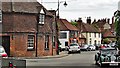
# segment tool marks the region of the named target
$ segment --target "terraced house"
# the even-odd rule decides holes
[[[116,39],[115,32],[115,27],[114,18],[112,18],[112,23],[110,23],[110,19],[103,19],[99,20],[96,22],[92,23],[93,25],[97,27],[97,28],[101,30],[102,36],[102,43],[107,44],[111,42],[115,42],[115,37]]]
[[[53,13],[49,12],[46,8],[36,1],[32,2],[1,2],[2,6],[0,14],[0,25],[2,26],[2,30],[0,34],[0,38],[2,38],[2,42],[1,42],[6,51],[9,56],[30,57],[37,57],[41,56],[54,55],[56,54],[56,50],[55,45],[57,43],[56,40],[56,27],[54,11]]]
[[[93,26],[91,20],[92,19],[88,17],[85,24],[82,20],[83,19],[80,19],[77,21],[78,25],[77,26],[79,30],[81,35],[82,35],[86,38],[85,43],[86,44],[90,45],[94,45],[101,44],[101,40],[102,34],[101,36],[101,31]]]

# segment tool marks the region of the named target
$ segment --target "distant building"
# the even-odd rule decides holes
[[[71,43],[78,43],[79,40],[78,33],[79,30],[69,22],[65,19],[59,19],[58,21],[59,35],[59,40],[61,44],[60,47],[64,50],[66,46],[67,46]]]
[[[108,39],[109,42],[111,42],[115,41],[115,30],[114,17],[112,19],[112,23],[110,25],[109,20],[111,19],[104,19],[98,20],[98,21],[93,23],[93,25],[99,29],[101,31],[102,35],[101,38],[102,36],[102,43],[104,43],[104,40],[107,39]]]
[[[101,44],[101,31],[100,33],[99,29],[96,28],[92,25],[90,17],[89,19],[88,17],[86,22],[88,23],[85,23],[81,21],[83,20],[78,20],[77,23],[78,23],[77,27],[78,27],[80,31],[86,39],[86,44],[90,45],[91,44],[92,45]]]

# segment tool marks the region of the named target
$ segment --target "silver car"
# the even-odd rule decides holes
[[[4,47],[0,45],[0,57],[7,57],[8,56],[7,53],[6,53],[4,48],[2,48]]]
[[[76,43],[71,43],[68,47],[68,53],[70,54],[72,52],[76,52],[81,53],[80,46]]]
[[[88,51],[88,45],[86,44],[82,46],[81,47],[81,51]]]

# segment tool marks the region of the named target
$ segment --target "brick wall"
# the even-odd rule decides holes
[[[35,14],[27,14],[21,13],[23,14],[15,13],[12,14],[8,13],[4,13],[3,16],[3,32],[8,33],[6,34],[10,35],[10,54],[11,56],[28,57],[35,57],[36,53],[36,50],[31,51],[27,51],[27,43],[28,35],[32,33],[35,37],[35,40],[36,38],[36,30],[37,32],[36,27],[37,29],[36,25],[37,27],[37,21],[36,17],[37,18]],[[55,47],[52,51],[52,32],[50,26],[50,22],[51,24],[53,20],[49,20],[50,17],[46,17],[46,20],[44,25],[43,26],[39,26],[39,32],[45,33],[42,36],[38,36],[38,51],[37,49],[38,56],[44,56],[53,55],[51,54],[55,55],[56,54],[56,50]],[[45,44],[44,38],[45,40],[45,35],[46,33],[50,33],[49,42],[49,50],[45,50],[44,48]],[[35,41],[35,48],[36,46],[36,40]]]

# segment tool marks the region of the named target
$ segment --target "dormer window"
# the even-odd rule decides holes
[[[45,13],[42,8],[39,15],[39,24],[40,24],[44,25],[45,21]]]
[[[2,12],[0,8],[0,22],[2,22]]]

